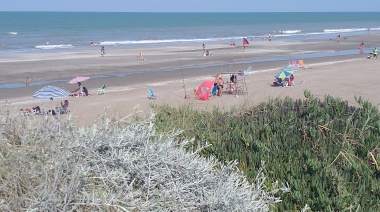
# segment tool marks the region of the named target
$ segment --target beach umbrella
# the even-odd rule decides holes
[[[285,69],[283,69],[275,75],[276,78],[280,78],[282,79],[290,77],[293,73],[293,71],[291,70]]]
[[[209,80],[205,81],[201,84],[196,92],[196,99],[199,100],[209,100],[209,95],[211,90],[214,85],[214,81],[212,80]]]
[[[68,95],[68,92],[58,87],[54,86],[46,86],[41,89],[37,91],[32,95],[34,98],[47,99],[51,99],[64,97]]]
[[[79,88],[81,86],[81,82],[85,81],[89,79],[90,79],[90,77],[78,76],[68,82],[69,84],[73,84],[78,83]]]

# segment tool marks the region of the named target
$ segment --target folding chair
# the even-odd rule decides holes
[[[250,75],[252,72],[252,66],[249,66],[245,71],[244,69],[243,75]]]
[[[69,96],[75,96],[79,97],[81,92],[80,90],[82,89],[78,88],[72,91],[70,91]]]
[[[102,87],[98,89],[97,93],[98,95],[103,94],[107,93],[106,92],[106,85],[103,85]]]
[[[304,65],[304,61],[303,60],[299,60],[299,68],[308,68]]]
[[[158,93],[154,93],[153,89],[149,88],[148,87],[148,91],[149,97],[147,98],[152,99],[157,99],[158,97]]]

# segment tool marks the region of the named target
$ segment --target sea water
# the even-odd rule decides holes
[[[99,12],[0,12],[0,57],[5,57],[12,54],[63,51],[80,51],[89,47],[91,40],[95,46],[111,46],[115,48],[140,48],[164,45],[171,45],[206,44],[223,42],[228,43],[232,41],[241,42],[242,38],[259,39],[263,36],[273,35],[276,40],[301,40],[306,34],[308,39],[324,39],[335,38],[339,32],[343,36],[356,35],[380,32],[380,13],[374,12],[358,12],[336,13],[321,12],[309,13],[290,13],[286,12],[276,13],[133,13],[127,12],[123,13]]]

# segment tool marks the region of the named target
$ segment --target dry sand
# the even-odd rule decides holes
[[[77,52],[34,54],[14,56],[0,59],[1,72],[0,77],[0,84],[11,83],[23,83],[26,76],[32,79],[30,83],[42,81],[52,81],[49,85],[55,85],[73,91],[77,85],[66,84],[70,79],[76,76],[89,76],[93,78],[81,84],[89,89],[91,95],[87,97],[67,97],[70,101],[70,114],[58,117],[63,118],[71,117],[80,126],[88,126],[100,116],[105,115],[109,116],[116,115],[123,117],[132,113],[136,108],[143,114],[149,114],[151,109],[150,104],[168,104],[175,107],[188,104],[200,109],[210,109],[215,106],[223,110],[227,110],[234,106],[247,102],[257,104],[271,98],[289,96],[293,98],[303,98],[304,89],[310,90],[314,96],[322,97],[328,94],[346,100],[355,106],[354,96],[360,96],[378,107],[380,100],[376,94],[380,59],[366,59],[367,54],[359,54],[359,44],[365,41],[365,46],[371,48],[380,46],[378,42],[380,35],[349,36],[338,44],[335,40],[315,41],[306,39],[292,42],[254,40],[250,46],[244,50],[244,60],[242,48],[238,46],[234,49],[229,49],[229,41],[207,46],[213,55],[209,57],[202,57],[202,46],[187,46],[175,47],[171,46],[156,48],[134,49],[107,48],[105,57],[101,58],[99,49],[89,47],[89,51]],[[237,72],[253,65],[253,73],[245,78],[247,85],[248,94],[238,96],[226,94],[221,97],[211,97],[209,101],[200,101],[194,99],[193,89],[198,87],[203,80],[213,79],[212,75],[218,72]],[[57,99],[52,102],[46,100],[34,99],[30,96],[45,85],[7,89],[0,89],[0,105],[3,113],[8,110],[13,116],[18,116],[20,108],[32,107],[38,105],[45,109],[49,109],[59,104],[62,99]],[[276,72],[289,61],[303,59],[307,67],[295,73],[295,86],[287,87],[271,87]],[[308,59],[296,55],[321,51],[333,53],[338,50],[356,50],[357,54],[313,58]],[[159,97],[155,100],[148,99],[147,87],[152,87]],[[106,95],[96,95],[97,89],[103,84],[107,84]],[[143,53],[145,60],[136,60],[139,52]],[[185,90],[190,99],[185,99]],[[224,81],[228,80],[228,75],[224,75]],[[283,59],[270,61],[279,57]]]

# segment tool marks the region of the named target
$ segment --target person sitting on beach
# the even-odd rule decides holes
[[[367,59],[372,59],[374,56],[372,51],[369,55],[368,57],[367,55]]]
[[[222,93],[222,91],[224,86],[224,82],[222,78],[222,75],[219,73],[217,73],[216,77],[215,75],[214,86],[217,86],[218,90],[218,96],[222,96],[223,91]]]
[[[139,53],[138,57],[137,55],[137,60],[145,60],[142,55],[142,53]]]
[[[377,57],[378,51],[376,47],[373,51],[373,57],[376,57],[377,60]]]
[[[61,104],[60,102],[62,108],[65,109],[67,109],[69,106],[69,101],[68,100],[64,100],[64,102],[63,104],[61,100]]]
[[[82,90],[82,94],[85,94],[82,96],[89,96],[88,89],[85,87],[83,87]]]
[[[64,102],[63,104],[61,100],[61,104],[60,102],[61,106],[60,108],[58,107],[55,108],[59,114],[66,114],[68,112],[69,102],[68,100],[64,100]],[[51,113],[52,115],[56,115],[54,114],[55,112],[56,111],[52,110],[48,112]]]
[[[39,106],[34,107],[32,108],[35,115],[36,114],[41,114],[41,110]]]

